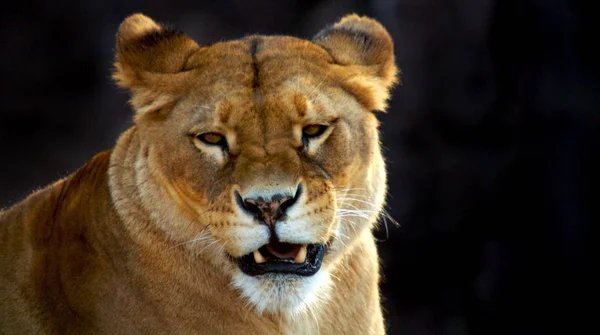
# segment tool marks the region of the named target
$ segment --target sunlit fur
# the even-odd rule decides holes
[[[236,334],[325,333],[380,334],[385,331],[378,290],[379,262],[371,230],[380,216],[386,192],[386,171],[380,148],[376,111],[384,111],[391,87],[397,82],[392,41],[385,29],[372,19],[350,15],[319,33],[312,41],[283,36],[252,36],[202,47],[183,34],[167,28],[138,13],[126,19],[118,31],[114,77],[119,86],[130,90],[136,123],[120,137],[113,150],[99,154],[77,172],[36,193],[0,215],[0,333],[195,333]],[[299,244],[316,243],[328,245],[321,270],[311,277],[272,274],[252,277],[241,272],[233,259],[250,253],[269,242],[271,231],[239,206],[234,195],[269,198],[276,194],[294,194],[300,184],[305,190],[274,229],[280,241]],[[228,140],[226,148],[197,141],[194,136],[210,132],[220,133]],[[328,127],[321,137],[303,141],[302,128],[311,124],[324,124]]]

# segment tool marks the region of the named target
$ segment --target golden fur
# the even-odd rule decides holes
[[[127,18],[118,29],[114,78],[119,85],[130,90],[136,123],[120,137],[113,150],[98,154],[76,173],[37,192],[0,215],[0,333],[134,334],[139,333],[274,334],[282,333],[379,334],[385,333],[378,288],[379,261],[371,230],[383,206],[386,189],[385,165],[380,150],[377,119],[372,111],[385,110],[390,88],[397,82],[392,40],[383,27],[372,19],[350,15],[319,33],[312,41],[282,36],[254,36],[202,47],[183,34],[167,28],[138,13]],[[301,182],[305,188],[298,205],[291,206],[285,222],[275,227],[282,243],[329,243],[320,272],[311,277],[277,276],[252,277],[241,273],[233,261],[269,242],[269,230],[244,213],[235,202],[234,191],[246,196],[294,191]],[[227,139],[227,149],[200,143],[194,136],[208,132],[222,133]],[[302,142],[302,128],[312,123],[330,126],[321,137]]]

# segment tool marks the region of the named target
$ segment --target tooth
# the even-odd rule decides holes
[[[294,263],[304,263],[306,259],[307,251],[307,245],[302,245],[302,246],[298,252],[294,260]]]
[[[257,264],[263,263],[267,261],[261,253],[257,250],[256,249],[253,253],[254,259]]]

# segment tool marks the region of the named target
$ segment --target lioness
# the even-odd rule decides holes
[[[386,173],[378,136],[378,121],[372,111],[385,110],[390,88],[397,82],[392,40],[384,28],[372,19],[351,15],[320,32],[312,41],[282,36],[255,36],[201,47],[185,35],[157,23],[142,14],[134,14],[121,23],[117,36],[114,78],[119,86],[130,89],[136,124],[121,135],[113,150],[98,154],[74,174],[30,195],[27,199],[0,214],[0,333],[89,334],[181,333],[224,334],[380,334],[385,332],[378,289],[379,265],[372,229],[382,209],[386,192]]]

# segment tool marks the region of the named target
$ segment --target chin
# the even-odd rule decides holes
[[[255,276],[249,275],[238,269],[233,278],[233,286],[240,291],[249,300],[249,305],[253,306],[257,314],[261,315],[266,313],[282,317],[291,320],[296,317],[306,313],[315,313],[315,309],[327,303],[332,285],[330,273],[325,269],[322,268],[310,276],[304,276],[295,274],[277,273],[267,273]]]
[[[242,295],[246,297],[259,315],[266,313],[290,320],[305,313],[312,313],[329,300],[329,293],[332,285],[331,276],[327,270],[323,268],[323,258],[327,250],[327,245],[319,244],[296,244],[273,241],[248,254],[234,259],[237,266],[233,280],[233,286],[241,291]]]

